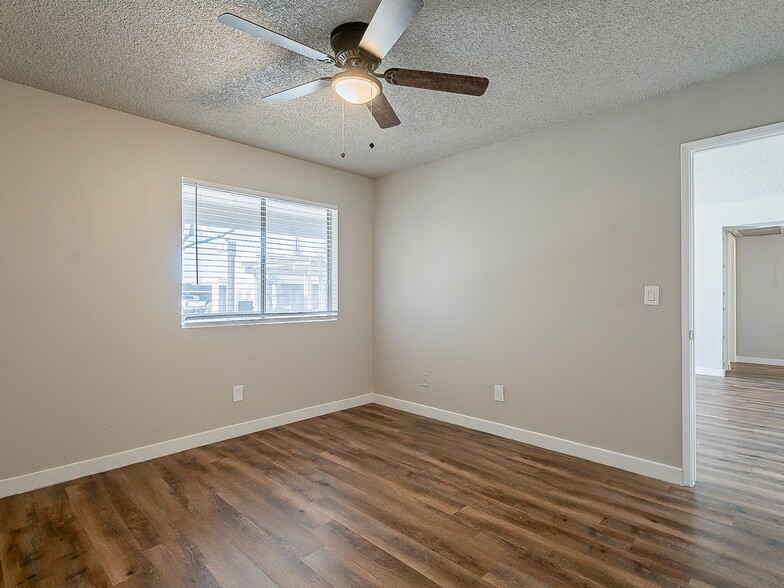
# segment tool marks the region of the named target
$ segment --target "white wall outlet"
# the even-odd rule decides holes
[[[644,305],[659,305],[659,286],[645,286],[644,291]]]
[[[500,402],[504,402],[504,386],[500,385],[494,385],[493,391],[494,393],[494,401]]]
[[[233,402],[238,402],[243,401],[244,395],[244,385],[234,385],[233,388]]]
[[[430,376],[429,373],[422,373],[421,376],[421,386],[424,387],[429,387]]]

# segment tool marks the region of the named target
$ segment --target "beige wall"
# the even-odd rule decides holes
[[[383,178],[374,185],[370,180],[0,81],[0,479],[291,410],[374,391],[674,465],[680,465],[680,143],[784,119],[784,63],[776,63],[589,119],[524,136]],[[179,311],[180,180],[182,176],[337,204],[340,209],[340,321],[330,323],[180,329]],[[661,307],[642,306],[644,284],[661,285]],[[231,385],[245,383],[245,403],[231,404]],[[492,384],[506,385],[506,403],[492,402]],[[430,388],[419,387],[419,373],[431,373]]]
[[[598,117],[523,136],[383,178],[375,184],[375,264],[374,391],[680,467],[681,449],[680,143],[784,120],[784,61],[623,108]],[[643,306],[643,285],[660,285],[661,306]],[[492,384],[506,385],[506,403],[492,402]],[[420,388],[419,373],[430,372],[430,388]]]
[[[741,358],[769,359],[777,363],[784,363],[784,235],[737,238],[737,355]],[[780,214],[784,217],[784,206]]]
[[[0,479],[372,391],[372,183],[369,179],[228,142],[6,82],[0,81],[0,444]],[[335,204],[339,206],[340,316],[337,322],[182,329],[179,316],[181,176]],[[245,402],[232,404],[230,392],[234,384],[245,384]]]

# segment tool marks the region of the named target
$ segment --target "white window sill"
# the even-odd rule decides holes
[[[181,327],[185,329],[209,327],[244,326],[249,325],[271,324],[300,323],[330,322],[339,320],[337,315],[321,315],[317,316],[297,317],[286,316],[262,318],[232,319],[215,319],[193,320],[181,323]]]

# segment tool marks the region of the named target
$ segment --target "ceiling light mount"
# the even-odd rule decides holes
[[[349,22],[340,25],[333,29],[330,38],[330,43],[335,56],[336,65],[341,68],[358,67],[371,71],[375,70],[381,63],[380,59],[359,47],[361,41],[369,24],[362,22]]]

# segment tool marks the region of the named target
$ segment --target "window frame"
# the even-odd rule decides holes
[[[336,283],[339,271],[338,252],[339,241],[338,226],[338,206],[334,204],[278,194],[201,180],[183,176],[180,183],[180,207],[181,211],[180,226],[180,291],[178,303],[182,329],[213,327],[291,323],[328,322],[337,321],[339,317],[339,288]],[[185,193],[184,189],[186,185],[201,187],[247,196],[305,205],[327,210],[327,300],[330,305],[334,295],[334,308],[329,310],[306,312],[265,314],[266,310],[253,313],[216,313],[200,318],[186,315],[182,307],[183,293],[183,268],[184,264],[182,235],[185,224]],[[264,223],[260,225],[261,237],[261,250],[266,258],[266,215]],[[266,271],[262,275],[262,292],[266,292]],[[262,304],[266,306],[266,294],[262,294]],[[198,225],[198,211],[194,217]]]

